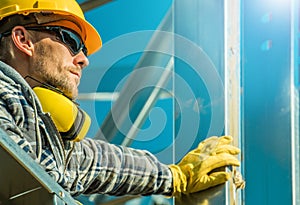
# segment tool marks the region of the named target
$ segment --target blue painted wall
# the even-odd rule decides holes
[[[270,205],[292,204],[291,151],[291,107],[290,91],[291,79],[291,9],[289,0],[285,1],[256,0],[252,1],[243,1],[241,13],[242,19],[241,27],[242,29],[242,42],[241,46],[242,56],[242,84],[243,126],[244,166],[247,185],[245,191],[245,204]]]
[[[273,205],[292,204],[291,139],[291,116],[295,113],[291,113],[291,74],[293,70],[291,62],[291,43],[295,42],[295,50],[299,47],[297,40],[291,38],[291,28],[299,29],[298,25],[291,25],[291,0],[243,0],[241,5],[241,111],[242,146],[243,150],[242,160],[244,173],[247,183],[246,188],[243,192],[243,202],[248,205]],[[183,122],[190,124],[190,132],[186,132],[186,139],[181,139],[176,142],[177,149],[175,160],[181,159],[183,153],[192,148],[209,134],[219,135],[223,133],[224,121],[224,110],[220,109],[224,104],[223,90],[222,86],[224,75],[224,47],[223,2],[211,0],[193,0],[187,1],[175,0],[174,30],[181,38],[175,40],[175,70],[176,74],[174,87],[178,102],[168,99],[159,100],[156,106],[160,107],[167,115],[165,129],[154,139],[137,138],[133,143],[134,147],[147,149],[157,154],[173,142],[171,136],[175,130],[175,138],[182,127],[182,110],[190,107],[185,111],[198,119]],[[151,36],[146,35],[142,41],[121,41],[124,35],[140,31],[156,29],[171,5],[172,0],[121,0],[110,3],[104,6],[86,13],[86,17],[100,31],[104,44],[104,49],[90,57],[90,66],[85,72],[80,87],[80,92],[108,92],[117,91],[121,86],[119,82],[124,82],[134,67]],[[81,106],[93,116],[95,120],[90,131],[90,136],[94,135],[114,102],[92,102],[81,101]],[[190,87],[193,95],[193,99],[188,99],[184,92],[178,89],[181,81]],[[211,129],[215,122],[211,111],[217,111],[220,121]],[[143,128],[151,127],[151,123],[148,118]],[[215,88],[208,82],[218,82]],[[197,64],[197,56],[203,56]],[[297,61],[295,73],[299,73]],[[151,204],[147,198],[143,204]],[[188,49],[184,46],[195,44]],[[296,83],[300,80],[295,75]],[[127,49],[132,53],[126,55]],[[135,54],[131,51],[140,51]]]

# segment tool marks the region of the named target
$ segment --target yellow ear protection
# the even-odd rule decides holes
[[[87,133],[91,122],[90,118],[86,112],[79,108],[77,104],[62,94],[50,89],[45,88],[41,87],[32,88],[40,100],[42,107],[43,111],[49,113],[53,121],[61,135],[65,139],[76,141],[79,141],[83,139]]]

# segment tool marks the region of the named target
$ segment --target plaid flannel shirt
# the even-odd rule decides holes
[[[48,114],[42,112],[40,104],[35,94],[23,78],[12,68],[6,64],[0,61],[0,127],[25,151],[38,163],[42,166],[49,175],[65,189],[75,196],[83,193],[87,194],[98,193],[102,193],[114,195],[135,194],[147,195],[152,194],[162,194],[169,195],[172,191],[172,175],[167,165],[161,163],[150,153],[146,151],[133,149],[110,144],[100,140],[93,140],[88,138],[76,143],[64,140],[63,141]]]

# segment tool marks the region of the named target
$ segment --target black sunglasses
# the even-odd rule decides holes
[[[55,33],[55,35],[59,41],[63,43],[70,51],[73,55],[77,55],[77,54],[82,51],[87,57],[87,49],[82,40],[78,34],[72,31],[62,27],[56,26],[39,26],[35,27],[24,27],[28,30],[43,31],[47,31]],[[1,34],[0,35],[0,39],[4,36],[10,35],[11,31],[8,31]]]

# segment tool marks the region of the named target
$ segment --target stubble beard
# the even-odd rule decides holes
[[[50,85],[60,90],[68,97],[73,100],[74,99],[78,96],[78,90],[79,80],[74,81],[73,79],[69,79],[65,73],[66,72],[68,72],[69,68],[67,67],[63,67],[61,63],[55,59],[51,59],[51,54],[50,56],[48,51],[47,53],[45,49],[46,48],[40,47],[39,51],[38,51],[40,55],[38,56],[33,64],[32,71],[33,69],[33,76],[31,77],[36,77],[42,82]],[[51,62],[51,69],[48,68],[47,62]],[[55,66],[55,62],[57,62],[56,64]]]

